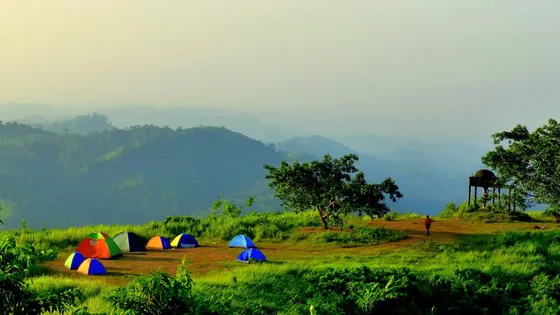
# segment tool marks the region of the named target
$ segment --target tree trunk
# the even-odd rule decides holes
[[[322,223],[322,228],[326,230],[327,229],[328,229],[327,219],[328,217],[328,212],[324,211],[319,205],[317,208],[317,209],[319,213],[320,218]]]

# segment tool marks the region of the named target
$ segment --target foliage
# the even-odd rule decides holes
[[[456,203],[448,203],[440,214],[440,217],[443,218],[449,218],[454,217],[458,209],[457,208],[455,204]]]
[[[531,132],[524,126],[519,124],[509,131],[503,131],[492,135],[495,146],[494,150],[490,151],[482,158],[482,162],[497,171],[501,182],[514,188],[514,202],[524,209],[536,204],[546,204],[554,206],[560,206],[560,174],[559,170],[560,162],[560,125],[555,119],[549,119],[548,123]],[[507,147],[501,144],[505,141],[508,141]]]
[[[393,221],[397,219],[398,215],[398,213],[394,211],[392,211],[383,216],[383,219],[387,221]]]
[[[359,171],[353,164],[358,160],[358,156],[354,154],[349,154],[339,158],[333,158],[329,155],[325,155],[322,161],[302,162],[295,161],[292,165],[284,161],[277,167],[269,165],[263,166],[267,171],[266,179],[270,180],[269,184],[271,188],[275,189],[275,196],[281,200],[283,205],[297,212],[308,210],[312,208],[316,208],[324,228],[341,225],[341,217],[349,213],[356,212],[360,214],[365,213],[371,217],[383,215],[390,211],[387,205],[383,202],[386,194],[394,202],[403,197],[394,181],[388,178],[379,184],[367,184],[364,173]]]
[[[473,200],[470,205],[466,202],[457,206],[453,203],[448,203],[440,214],[440,218],[457,218],[469,222],[483,222],[487,223],[520,221],[529,222],[534,220],[530,215],[524,212],[508,210],[504,200],[498,201],[493,205],[489,204],[485,207],[481,207],[483,199],[478,199],[476,204]]]
[[[231,218],[239,217],[243,211],[243,207],[235,205],[232,201],[228,200],[222,200],[221,194],[215,202],[212,205],[213,212],[212,213],[213,217],[218,217],[216,216],[221,215],[222,217]],[[245,208],[250,208],[254,204],[255,200],[253,196],[249,196],[245,203]]]
[[[157,271],[148,276],[142,276],[137,278],[129,284],[121,288],[118,288],[108,294],[106,299],[124,314],[144,315],[159,314],[179,315],[196,313],[193,301],[192,287],[193,283],[187,268],[187,264],[184,258],[178,269],[176,278],[171,277],[166,273],[162,271]]]
[[[556,217],[560,216],[560,207],[556,206],[554,206],[546,209],[542,214],[543,216]]]
[[[60,288],[52,288],[37,294],[32,291],[25,282],[25,277],[29,275],[36,270],[36,264],[44,260],[57,258],[53,252],[38,252],[30,245],[20,247],[16,246],[15,238],[3,238],[0,242],[0,297],[0,309],[4,313],[17,315],[20,314],[38,314],[45,311],[54,310],[66,310],[78,300],[82,300],[83,296],[78,292],[66,287]]]

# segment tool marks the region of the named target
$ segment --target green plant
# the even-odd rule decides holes
[[[456,203],[448,203],[440,214],[440,217],[443,218],[450,218],[454,216],[458,210],[455,204]]]
[[[194,298],[192,291],[193,282],[187,269],[187,263],[184,258],[178,268],[176,279],[161,271],[157,271],[148,276],[142,276],[137,278],[132,282],[124,287],[118,288],[107,295],[106,299],[124,314],[144,315],[155,314],[167,314],[171,315],[175,314],[180,315],[194,313],[195,307],[193,302]]]
[[[45,311],[61,310],[65,310],[74,305],[77,300],[83,300],[83,296],[78,292],[74,291],[69,287],[55,288],[37,294],[30,290],[25,280],[26,276],[30,275],[36,268],[36,264],[46,259],[53,258],[56,256],[51,252],[37,252],[31,245],[21,246],[17,246],[14,238],[3,238],[0,242],[0,297],[0,309],[3,313],[16,315],[23,314],[39,314]]]
[[[393,221],[397,219],[398,215],[398,213],[394,211],[393,211],[384,215],[383,218],[385,221]]]

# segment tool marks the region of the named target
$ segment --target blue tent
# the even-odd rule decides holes
[[[71,270],[77,270],[81,264],[85,261],[86,258],[79,252],[74,252],[69,256],[65,262],[64,266]]]
[[[78,269],[78,272],[83,274],[90,275],[104,275],[107,273],[106,270],[100,261],[95,258],[88,258],[82,263]]]
[[[180,248],[191,248],[199,246],[198,242],[193,236],[189,234],[184,233],[179,235],[169,244],[173,247]]]
[[[249,237],[246,236],[241,234],[234,237],[230,242],[228,246],[229,247],[252,248],[256,247]]]
[[[249,248],[240,253],[237,258],[237,261],[241,262],[248,263],[253,260],[259,262],[265,262],[267,261],[265,256],[262,252],[255,248]]]

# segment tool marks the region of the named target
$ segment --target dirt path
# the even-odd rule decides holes
[[[404,248],[415,243],[431,239],[438,242],[453,242],[463,235],[474,234],[486,234],[509,230],[532,230],[535,223],[495,223],[491,224],[477,223],[471,224],[455,220],[446,220],[433,223],[430,236],[426,236],[422,219],[394,221],[375,220],[368,223],[372,227],[384,227],[395,230],[400,230],[406,232],[407,238],[401,241],[375,245],[344,248],[329,245],[313,246],[301,246],[288,243],[258,243],[259,248],[271,262],[283,262],[291,260],[324,259],[334,255],[369,256],[385,251],[390,251]],[[161,251],[150,251],[143,253],[126,253],[115,260],[102,260],[108,274],[102,278],[106,282],[118,285],[131,281],[134,277],[147,274],[160,269],[172,274],[176,274],[177,266],[184,256],[191,264],[189,268],[195,278],[214,272],[229,270],[245,266],[235,261],[237,256],[243,249],[227,247],[227,242],[189,249],[176,249]],[[62,252],[60,258],[43,264],[51,275],[66,277],[90,277],[65,268],[63,263],[71,252]]]

